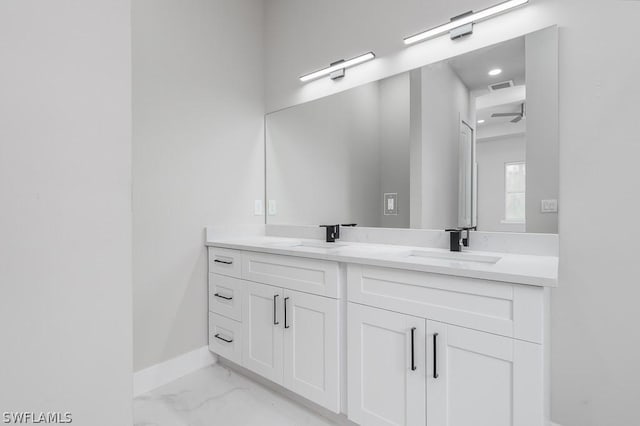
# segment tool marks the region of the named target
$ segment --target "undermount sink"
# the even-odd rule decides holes
[[[494,264],[501,260],[501,257],[495,256],[475,254],[460,252],[448,252],[426,251],[422,251],[414,250],[409,253],[408,257],[415,257],[439,259],[447,260],[482,263],[489,264]]]
[[[321,241],[284,241],[282,242],[274,242],[269,245],[280,247],[293,248],[295,247],[306,248],[330,249],[341,247],[346,245],[343,243],[333,242],[333,243]]]
[[[334,248],[341,247],[345,245],[344,243],[333,242],[315,241],[303,241],[296,245],[296,247],[303,247],[320,248],[329,249]]]

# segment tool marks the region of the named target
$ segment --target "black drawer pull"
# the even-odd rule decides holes
[[[284,328],[286,329],[290,328],[287,321],[287,302],[289,298],[290,297],[285,297],[284,300]]]
[[[433,336],[433,378],[436,379],[440,376],[439,375],[437,369],[437,341],[438,333],[434,333]]]
[[[233,263],[233,261],[225,261],[218,259],[214,259],[215,264],[216,263],[219,263],[228,265],[232,265]]]
[[[214,337],[227,343],[232,343],[233,341],[233,339],[230,340],[226,339],[225,338],[220,336],[220,334],[215,334],[215,336]]]
[[[222,295],[218,293],[215,293],[214,296],[225,300],[231,300],[234,298],[232,297],[227,297]]]
[[[417,370],[417,366],[415,364],[415,348],[414,350],[415,333],[416,327],[412,327],[411,330],[411,370],[413,371]]]
[[[273,323],[274,325],[278,325],[279,323],[279,321],[277,321],[277,298],[280,296],[277,294],[273,296]]]

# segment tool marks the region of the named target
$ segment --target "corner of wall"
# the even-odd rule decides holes
[[[193,372],[217,363],[217,356],[210,352],[208,346],[203,347],[158,364],[149,367],[134,373],[133,384],[133,394],[134,398],[151,391]]]

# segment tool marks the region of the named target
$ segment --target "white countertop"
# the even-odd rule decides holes
[[[219,239],[207,241],[206,245],[216,247],[294,256],[348,263],[353,263],[418,271],[538,286],[557,287],[558,257],[474,251],[465,251],[456,254],[444,249],[380,244],[346,242],[326,243],[320,240],[273,237],[251,237],[246,238]]]

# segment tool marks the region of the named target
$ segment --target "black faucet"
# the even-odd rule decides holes
[[[450,251],[455,252],[460,252],[463,246],[468,247],[469,246],[470,230],[477,230],[476,226],[471,227],[466,227],[451,229],[446,229],[445,231],[450,233]],[[466,232],[466,237],[462,237],[462,232]]]
[[[336,239],[339,239],[340,235],[340,226],[341,225],[338,224],[334,225],[320,225],[320,227],[322,227],[326,228],[326,242],[335,242]]]

